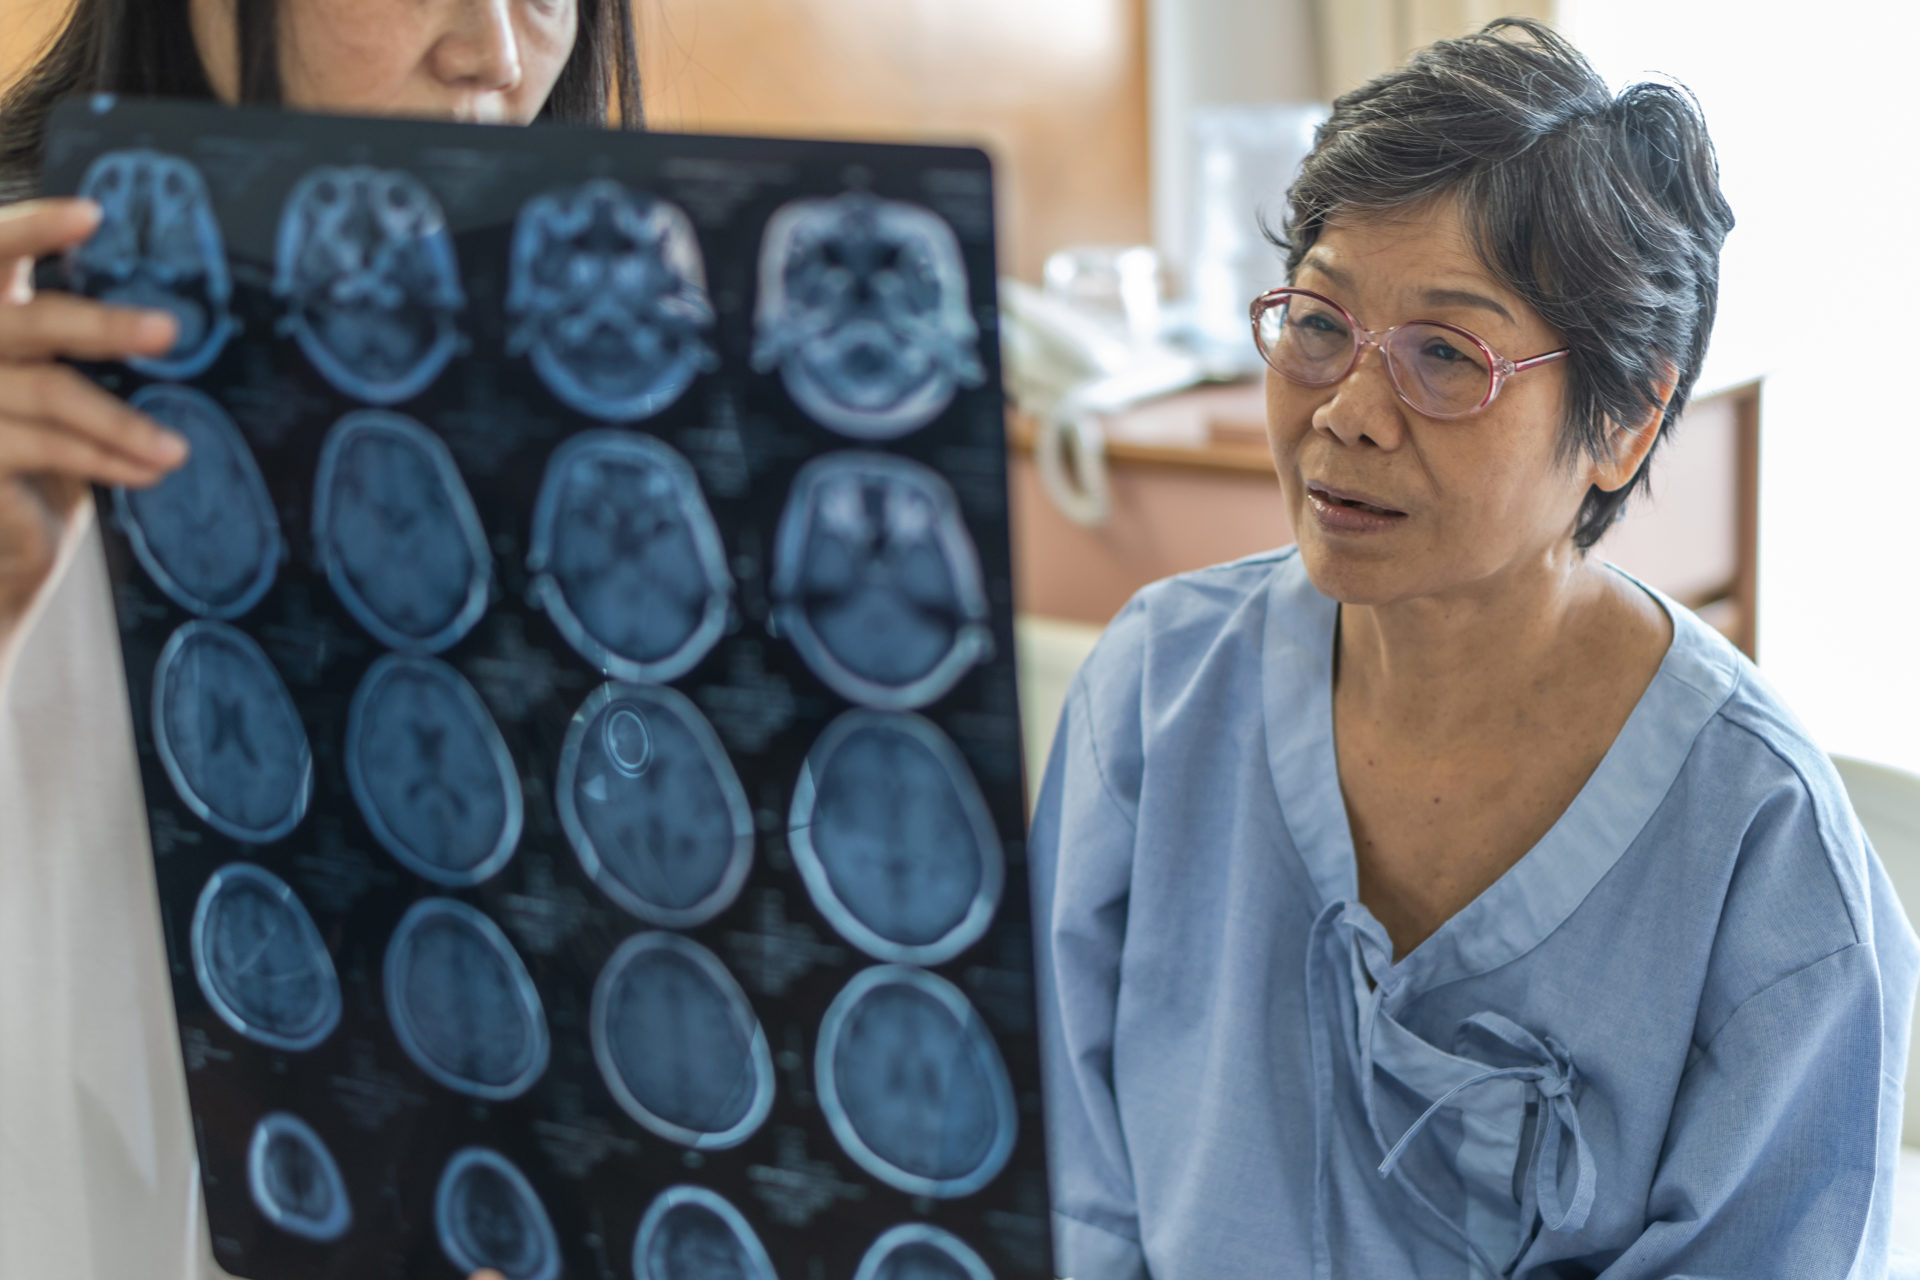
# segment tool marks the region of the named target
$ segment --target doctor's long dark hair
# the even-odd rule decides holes
[[[0,203],[32,194],[38,183],[47,117],[58,102],[73,95],[105,92],[125,95],[211,99],[215,96],[200,59],[191,30],[190,0],[78,0],[66,24],[0,101]],[[624,128],[642,127],[638,54],[631,0],[578,0],[578,32],[575,47],[539,116],[564,123],[605,124],[611,107]],[[281,101],[277,0],[235,0],[241,102],[272,104]]]

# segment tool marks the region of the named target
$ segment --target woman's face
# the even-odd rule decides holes
[[[1570,534],[1588,486],[1611,479],[1584,459],[1566,466],[1557,457],[1567,365],[1561,360],[1513,376],[1488,408],[1463,419],[1424,418],[1395,394],[1378,350],[1370,347],[1345,381],[1309,389],[1267,372],[1267,433],[1288,512],[1310,576],[1321,593],[1350,604],[1381,604],[1473,588],[1516,570],[1548,568],[1576,557]],[[1516,361],[1564,347],[1563,338],[1489,273],[1474,253],[1453,200],[1439,200],[1413,210],[1332,221],[1302,262],[1294,283],[1341,303],[1362,326],[1377,332],[1414,319],[1442,320],[1474,332],[1497,353]],[[1398,515],[1362,522],[1322,489],[1358,494]]]
[[[486,123],[528,123],[541,109],[574,47],[578,0],[279,0],[282,88],[288,107],[374,115],[406,115]],[[194,35],[216,93],[230,103],[238,98],[234,0],[190,0]]]

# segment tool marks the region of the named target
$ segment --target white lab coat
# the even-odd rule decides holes
[[[109,587],[98,528],[90,509],[70,532],[54,573],[19,627],[0,643],[0,1275],[10,1280],[201,1280],[226,1274],[211,1262],[157,905],[148,833]]]

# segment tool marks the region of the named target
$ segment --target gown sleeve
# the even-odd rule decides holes
[[[1880,1277],[1887,1264],[1893,1177],[1899,1139],[1902,1078],[1915,978],[1910,946],[1894,946],[1881,956],[1869,940],[1841,948],[1779,979],[1744,1001],[1694,1056],[1682,1079],[1660,1164],[1649,1198],[1645,1231],[1601,1274],[1608,1280],[1785,1276]],[[1904,932],[1904,921],[1888,920],[1888,929]]]
[[[1096,696],[1089,692],[1088,670],[1081,671],[1067,697],[1029,835],[1042,1034],[1042,1060],[1057,1272],[1077,1280],[1147,1280],[1135,1194],[1113,1083],[1113,1042],[1135,831],[1134,815],[1103,774],[1093,725]]]

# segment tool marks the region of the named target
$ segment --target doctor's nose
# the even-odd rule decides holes
[[[455,16],[433,50],[432,66],[436,76],[449,86],[475,92],[510,92],[519,85],[523,72],[512,10],[515,0],[464,0],[456,6]]]

